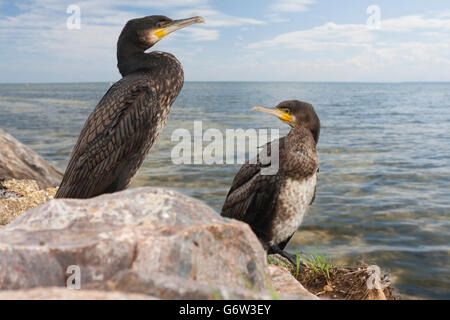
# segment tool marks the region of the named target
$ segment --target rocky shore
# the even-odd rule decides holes
[[[0,299],[307,299],[332,298],[391,299],[387,287],[367,286],[369,277],[377,283],[385,283],[383,279],[373,278],[373,273],[360,268],[358,275],[360,289],[368,294],[353,296],[322,294],[323,282],[315,284],[319,291],[307,281],[313,274],[306,269],[304,280],[295,269],[277,256],[267,257],[257,238],[245,223],[224,218],[202,202],[173,191],[157,188],[137,188],[85,200],[53,199],[56,189],[51,187],[58,183],[59,172],[34,155],[31,160],[26,154],[13,150],[27,150],[25,146],[4,132],[0,130],[0,148],[2,156],[0,162]],[[328,277],[324,284],[335,291],[345,290],[345,284],[334,288]],[[33,174],[26,170],[14,170],[15,165],[32,168]],[[316,295],[305,289],[302,283],[308,286]],[[17,161],[12,154],[28,161]]]
[[[19,141],[0,128],[0,180],[11,179],[30,179],[36,181],[40,188],[46,188],[58,186],[62,178],[62,173],[47,163],[33,150]]]

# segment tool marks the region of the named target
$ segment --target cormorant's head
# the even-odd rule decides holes
[[[133,54],[137,52],[143,52],[151,47],[168,34],[196,23],[204,23],[204,19],[201,17],[194,17],[186,19],[177,20],[173,20],[165,16],[156,15],[135,19],[133,19],[127,22],[119,37],[118,44],[118,51],[125,51],[124,54]]]
[[[287,101],[283,101],[274,108],[266,108],[257,106],[252,109],[274,115],[282,121],[288,124],[294,128],[305,128],[310,130],[317,145],[319,139],[320,131],[320,121],[312,105],[308,103],[295,100],[291,100]]]

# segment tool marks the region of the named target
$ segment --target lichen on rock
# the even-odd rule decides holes
[[[53,188],[40,189],[38,183],[33,180],[20,180],[12,179],[1,182],[3,187],[0,191],[0,225],[5,225],[9,223],[25,211],[45,203],[53,198],[56,193],[57,189]]]

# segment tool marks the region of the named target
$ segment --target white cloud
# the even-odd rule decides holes
[[[282,12],[299,12],[306,11],[308,10],[308,6],[316,2],[315,0],[277,0],[275,3],[270,6],[271,11]]]
[[[413,80],[428,81],[449,81],[450,67],[450,20],[437,17],[425,17],[421,15],[411,15],[390,19],[382,20],[381,29],[377,30],[371,30],[364,24],[338,24],[330,22],[309,29],[289,32],[279,35],[272,39],[251,43],[247,47],[249,57],[259,52],[278,56],[278,60],[267,62],[276,73],[272,73],[275,81],[280,79],[290,80],[306,80],[317,81],[324,78],[330,81],[409,81]],[[263,73],[267,68],[262,62],[259,66]]]
[[[290,21],[287,19],[282,17],[280,14],[276,13],[269,13],[271,14],[266,14],[265,16],[267,20],[273,23],[277,23]]]
[[[435,37],[440,37],[440,42],[450,36],[450,19],[427,18],[417,15],[390,19],[382,20],[380,30],[371,30],[364,24],[338,24],[331,22],[310,29],[290,32],[282,34],[270,40],[266,40],[249,44],[247,48],[254,49],[269,47],[276,47],[300,49],[306,51],[315,51],[335,49],[339,48],[344,49],[354,47],[358,47],[365,48],[374,44],[381,44],[380,40],[386,44],[394,47],[409,41],[405,40],[401,41],[396,38],[390,41],[386,40],[389,36],[397,36],[399,32],[414,38],[421,32],[432,32]]]
[[[450,19],[432,18],[425,18],[421,15],[409,15],[403,17],[381,20],[381,31],[396,31],[400,32],[411,31],[418,29],[426,30],[435,29],[441,32],[450,31]]]
[[[196,41],[208,41],[217,40],[219,36],[219,30],[201,28],[197,27],[193,27],[185,30],[190,34],[190,39]]]
[[[248,47],[254,49],[268,47],[274,47],[295,48],[307,51],[324,50],[334,47],[363,46],[372,41],[374,36],[368,29],[366,25],[348,24],[341,25],[330,22],[323,25],[306,30],[290,32],[282,34],[271,40],[266,40],[250,44]]]
[[[443,11],[438,14],[438,17],[441,18],[450,18],[450,10],[446,10],[448,11]]]
[[[200,16],[204,17],[206,21],[206,25],[210,27],[226,27],[248,25],[261,25],[266,23],[263,21],[251,18],[238,17],[225,14],[213,9],[206,7],[202,8],[189,9],[178,11],[177,14],[179,16]]]

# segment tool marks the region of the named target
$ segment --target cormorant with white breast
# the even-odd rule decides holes
[[[240,169],[234,179],[222,209],[221,215],[246,222],[250,226],[261,242],[268,253],[278,253],[296,264],[296,256],[283,251],[285,247],[302,222],[303,218],[314,199],[319,165],[316,148],[320,132],[320,121],[312,105],[301,101],[293,100],[282,102],[274,108],[253,107],[254,110],[265,112],[275,116],[292,127],[288,135],[268,143],[253,163],[247,161]],[[278,170],[275,174],[268,175],[262,174],[262,170],[272,165],[270,156],[276,143],[279,149]]]
[[[75,146],[61,184],[55,198],[88,198],[125,189],[139,168],[166,122],[171,106],[181,90],[184,83],[184,76],[181,64],[172,54],[158,51],[145,52],[165,36],[175,31],[196,23],[203,23],[204,19],[200,17],[178,20],[173,20],[164,16],[149,16],[128,21],[120,34],[117,45],[118,68],[123,78],[113,85],[103,97],[86,121]]]

